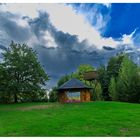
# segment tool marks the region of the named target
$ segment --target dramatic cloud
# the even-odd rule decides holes
[[[107,14],[101,14],[99,10],[101,9],[101,5],[94,4],[91,8],[86,14],[82,11],[86,8],[84,4],[80,5],[80,9],[78,13],[77,7],[76,9],[72,8],[77,6],[66,5],[64,4],[9,4],[7,5],[3,5],[1,9],[3,11],[8,11],[16,14],[23,17],[24,16],[28,16],[28,17],[33,19],[38,16],[39,11],[47,12],[49,14],[50,20],[50,21],[56,29],[65,33],[68,33],[72,35],[77,35],[79,42],[82,42],[83,40],[87,40],[90,46],[96,47],[100,49],[104,46],[109,46],[115,48],[120,44],[120,42],[115,40],[111,37],[107,38],[102,37],[99,32],[98,29],[104,28],[110,18],[110,10],[108,10]],[[23,29],[26,27],[24,27],[27,23],[27,21],[22,19],[16,19],[17,24],[19,24]],[[51,36],[48,37],[52,40],[49,41],[53,43],[56,48],[56,45]],[[95,21],[94,23],[95,27],[93,26],[92,25],[93,21]],[[43,37],[41,41],[44,41]],[[89,18],[89,20],[86,19]]]
[[[112,36],[103,36],[107,31],[109,27],[108,26],[112,17],[111,18],[112,4],[2,4],[0,7],[0,52],[5,50],[12,40],[22,43],[27,43],[31,47],[37,51],[39,59],[44,68],[51,78],[48,87],[54,86],[59,77],[65,74],[75,71],[77,67],[81,64],[90,64],[96,67],[102,64],[106,64],[107,60],[118,52],[124,51],[128,53],[134,53],[138,49],[134,46],[138,43],[139,35],[138,30],[133,29],[129,34],[127,33],[120,34],[120,36],[114,39]]]

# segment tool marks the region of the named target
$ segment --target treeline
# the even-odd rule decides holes
[[[38,101],[44,99],[46,94],[45,89],[41,88],[47,83],[45,82],[49,79],[48,76],[43,69],[41,65],[38,61],[36,52],[34,51],[25,44],[17,44],[13,42],[12,42],[10,46],[2,55],[3,55],[3,59],[0,63],[0,102],[3,103],[21,102],[34,101]]]
[[[52,101],[56,101],[57,99],[57,86],[58,87],[64,83],[72,78],[76,78],[82,81],[86,84],[92,87],[93,87],[92,91],[92,100],[104,100],[111,101],[111,100],[115,101],[134,102],[139,103],[140,101],[140,67],[133,62],[126,54],[120,54],[118,55],[113,57],[112,56],[108,62],[107,66],[101,66],[98,68],[96,70],[98,74],[98,78],[95,80],[91,82],[84,80],[83,74],[86,72],[95,70],[95,68],[93,66],[85,64],[86,65],[80,65],[75,72],[72,73],[64,76],[59,79],[57,85],[51,93],[51,99]]]
[[[128,56],[124,56],[123,60],[120,67],[119,72],[117,76],[112,75],[110,80],[109,89],[109,94],[112,100],[117,101],[132,102],[139,103],[140,101],[140,67],[137,66],[133,61],[128,58]]]
[[[108,100],[129,102],[133,102],[140,103],[140,67],[133,62],[126,54],[121,54],[111,58],[108,62],[107,66],[101,66],[96,69],[92,66],[88,64],[84,64],[79,66],[76,71],[70,74],[65,75],[58,80],[57,86],[53,88],[53,89],[50,93],[49,101],[53,102],[57,101],[57,92],[58,94],[57,88],[67,81],[73,78],[77,78],[93,89],[91,90],[92,96],[92,100]],[[2,54],[3,58],[0,64],[0,103],[5,103],[35,101],[48,101],[48,97],[47,97],[45,88],[42,87],[46,85],[46,83],[49,79],[48,75],[46,74],[38,60],[36,52],[25,44],[17,44],[12,42],[9,48]],[[97,79],[93,81],[84,80],[84,73],[89,71],[93,71],[96,70],[98,75]]]
[[[140,101],[140,67],[136,64],[125,54],[121,54],[111,58],[110,59],[107,66],[103,66],[98,69],[99,77],[99,79],[98,79],[101,84],[102,88],[102,95],[105,101],[106,100],[120,101],[127,102],[132,102],[139,103]]]

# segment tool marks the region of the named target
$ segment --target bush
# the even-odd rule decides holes
[[[49,101],[52,102],[57,102],[58,100],[58,95],[57,97],[58,92],[56,88],[52,89],[52,90],[49,94]]]

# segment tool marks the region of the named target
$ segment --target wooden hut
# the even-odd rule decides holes
[[[91,95],[90,90],[91,88],[87,86],[83,83],[77,79],[73,78],[75,79],[72,79],[68,81],[59,87],[58,89],[59,93],[58,91],[58,96],[59,102],[63,103],[66,102],[87,102],[91,100]]]

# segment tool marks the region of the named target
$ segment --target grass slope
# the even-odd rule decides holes
[[[0,136],[140,136],[140,104],[134,104],[114,102],[91,102],[89,103],[66,104],[50,103],[26,103],[20,104],[4,105],[0,105]]]

